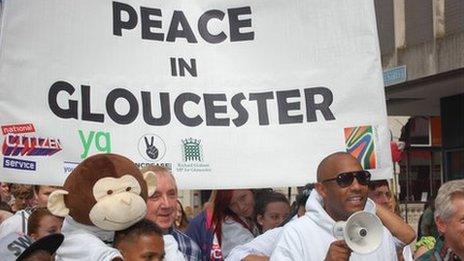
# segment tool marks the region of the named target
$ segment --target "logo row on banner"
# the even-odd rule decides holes
[[[35,134],[35,129],[34,124],[30,123],[25,124],[7,125],[1,126],[3,138],[2,150],[3,160],[3,167],[19,170],[28,171],[37,171],[37,162],[33,160],[36,157],[52,157],[64,149],[59,137],[40,137]],[[377,159],[374,140],[375,140],[374,131],[375,129],[371,126],[359,126],[361,127],[344,128],[346,149],[351,154],[359,159],[365,169],[375,169],[377,164]],[[211,172],[210,164],[206,163],[201,139],[189,137],[181,140],[178,145],[181,146],[181,162],[175,166],[176,173],[191,172]],[[163,158],[168,147],[164,140],[156,134],[145,134],[138,139],[137,150],[139,154],[146,162],[136,163],[139,168],[149,164],[154,164],[162,166],[172,170],[172,162],[164,162]],[[88,131],[78,130],[78,134],[82,145],[82,152],[79,158],[84,159],[92,153],[112,153],[112,141],[110,132],[98,131]],[[77,162],[63,161],[63,170],[64,174],[69,174],[78,163]]]

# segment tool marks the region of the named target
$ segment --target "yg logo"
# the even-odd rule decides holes
[[[86,136],[82,130],[79,130],[79,136],[84,150],[80,157],[83,159],[87,157],[93,142],[96,151],[101,152],[110,153],[111,151],[111,140],[110,133],[108,132],[104,132],[100,131],[96,132],[94,131],[90,131],[86,138]]]

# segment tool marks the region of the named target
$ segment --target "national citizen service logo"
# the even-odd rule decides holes
[[[158,135],[154,134],[145,134],[139,139],[138,146],[138,150],[140,155],[146,160],[155,162],[160,160],[164,157],[166,150],[166,146],[164,142]]]

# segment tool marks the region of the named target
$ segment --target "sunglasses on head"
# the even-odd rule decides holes
[[[346,172],[339,174],[334,178],[329,179],[322,181],[322,183],[335,180],[339,186],[343,188],[349,186],[353,183],[355,176],[359,184],[363,185],[367,185],[369,183],[371,176],[370,172],[363,170],[360,171]]]

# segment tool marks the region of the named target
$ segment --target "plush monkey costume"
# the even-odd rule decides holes
[[[112,243],[115,231],[124,229],[144,218],[146,211],[146,203],[147,197],[153,194],[156,188],[156,178],[153,172],[148,172],[143,175],[131,160],[117,154],[99,154],[87,158],[74,169],[64,183],[64,190],[56,190],[49,196],[48,208],[55,215],[65,217],[62,229],[65,239],[63,243],[57,252],[56,260],[121,260],[122,256],[118,250],[106,245]]]

